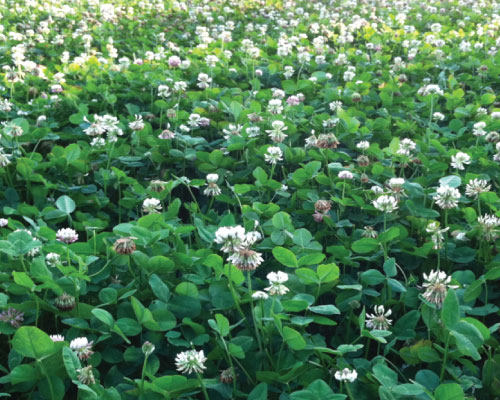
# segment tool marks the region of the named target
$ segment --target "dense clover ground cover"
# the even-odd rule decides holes
[[[494,399],[500,397],[499,306],[500,258],[497,247],[500,230],[499,168],[500,156],[500,3],[493,1],[181,1],[0,0],[0,395],[17,399],[190,399],[309,400],[422,399],[431,400]]]

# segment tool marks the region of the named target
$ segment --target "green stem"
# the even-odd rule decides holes
[[[131,266],[131,257],[129,254],[128,259],[128,269],[130,273],[133,277],[134,280],[137,284],[137,278]]]
[[[231,275],[232,266],[233,265],[229,264],[228,269],[228,282],[230,291],[237,310],[243,319],[246,323],[248,326],[248,322],[239,304],[239,302],[234,289],[232,280]]]
[[[28,272],[26,266],[24,262],[24,257],[21,255],[20,259],[23,269],[26,274],[28,274]]]
[[[447,364],[448,352],[450,337],[450,333],[448,333],[447,341],[446,341],[444,357],[442,366],[440,374],[440,381],[442,381],[444,377],[446,362]]]
[[[148,358],[150,356],[146,355],[145,356],[141,374],[141,380],[140,395],[141,399],[144,392],[144,382],[145,374]]]
[[[222,336],[220,336],[227,356],[233,378],[233,395],[235,395],[237,387],[236,374],[236,373],[233,362],[232,361],[231,355],[230,353],[227,345],[226,342]]]
[[[269,180],[271,180],[273,176],[275,169],[276,165],[274,162],[271,167],[271,171],[270,173]]]
[[[254,307],[254,305],[252,295],[252,290],[251,273],[249,269],[247,272],[247,276],[249,292],[249,296],[251,308],[251,313],[255,330],[257,340],[259,348],[259,351],[262,352],[262,344],[259,331],[257,324],[257,320],[254,313],[255,312]]]
[[[36,311],[35,322],[35,326],[38,327],[38,322],[39,318],[40,308],[38,296],[34,295],[36,306]]]
[[[349,387],[349,385],[346,381],[346,386],[345,384],[347,394],[350,400],[354,400],[354,398]]]
[[[384,241],[382,245],[383,245],[384,255],[384,261],[387,260],[388,256],[387,243]],[[384,225],[383,227],[385,233],[387,229],[387,214],[388,213],[384,212],[384,219],[383,221]]]
[[[37,361],[39,364],[42,370],[42,371],[48,382],[49,388],[50,396],[52,400],[56,399],[54,392],[53,386],[49,375],[42,361],[37,359]]]
[[[204,395],[205,400],[210,400],[206,389],[201,376],[197,371],[196,373],[197,377],[200,384],[200,386]]]

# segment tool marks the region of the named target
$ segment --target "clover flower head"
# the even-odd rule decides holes
[[[230,253],[238,251],[244,248],[244,242],[246,238],[245,230],[242,226],[238,225],[233,227],[219,227],[215,233],[215,237],[214,241],[218,244],[222,244],[221,250],[226,253]]]
[[[288,274],[279,270],[278,272],[271,272],[267,274],[267,278],[270,284],[270,286],[264,289],[271,295],[284,295],[290,290],[283,284],[288,281]]]
[[[374,314],[366,314],[366,327],[377,330],[388,330],[391,324],[392,324],[392,320],[388,318],[392,313],[390,309],[386,311],[383,305],[379,305],[374,307]]]
[[[373,201],[373,203],[374,207],[378,210],[384,212],[390,213],[395,211],[398,207],[398,202],[396,198],[396,197],[389,195],[382,195]]]
[[[471,197],[475,199],[479,196],[479,194],[490,191],[491,187],[486,180],[478,179],[477,178],[469,181],[466,186],[466,190],[465,192],[466,196]]]
[[[265,300],[269,298],[269,296],[266,292],[262,291],[256,291],[252,294],[252,298],[256,300]]]
[[[204,364],[207,359],[204,355],[203,350],[199,351],[193,350],[187,350],[189,351],[182,352],[178,354],[175,359],[175,363],[178,371],[182,373],[188,373],[188,374],[193,372],[198,373],[202,373],[206,367]]]
[[[71,243],[76,242],[78,239],[78,235],[75,230],[74,230],[70,228],[62,228],[57,231],[56,236],[57,240],[68,244]]]
[[[464,165],[468,165],[471,161],[471,157],[467,154],[462,152],[458,152],[458,153],[452,156],[450,165],[454,168],[461,170],[465,169]]]
[[[428,275],[424,273],[423,276],[425,281],[422,286],[426,289],[423,295],[424,298],[431,303],[435,304],[438,309],[441,308],[447,293],[448,289],[455,289],[459,286],[450,285],[451,280],[451,276],[449,276],[443,271],[436,270],[432,270]]]
[[[65,341],[65,340],[64,336],[63,336],[59,334],[54,334],[56,335],[50,335],[50,339],[54,342],[60,342]]]
[[[343,170],[338,173],[338,177],[341,179],[352,180],[354,176],[351,171]]]
[[[282,161],[283,160],[282,156],[283,154],[282,150],[278,147],[274,147],[272,146],[267,149],[267,153],[264,155],[265,161],[271,164],[277,164],[278,161]]]
[[[83,384],[87,385],[91,384],[95,384],[95,378],[93,372],[93,365],[89,365],[76,370],[78,374],[78,380]]]
[[[162,209],[161,202],[159,199],[155,198],[148,198],[143,201],[143,205],[142,205],[144,213],[159,213]]]
[[[219,176],[218,174],[208,174],[206,178],[207,182],[207,189],[206,187],[203,193],[208,196],[216,196],[220,195],[222,191],[221,190],[217,183]]]
[[[350,382],[354,382],[357,378],[358,375],[356,370],[351,370],[348,368],[344,368],[343,370],[337,371],[335,373],[335,378],[339,381],[346,382],[346,381]]]
[[[460,198],[460,194],[459,190],[448,185],[441,185],[437,190],[437,192],[434,198],[437,205],[443,209],[449,209],[457,207],[458,201]]]
[[[0,321],[4,322],[11,325],[11,326],[15,328],[19,328],[24,320],[24,313],[13,308],[9,307],[8,309],[0,313]]]
[[[87,360],[93,353],[92,347],[93,343],[92,340],[90,343],[86,337],[79,337],[74,339],[70,342],[70,349],[74,351],[81,361],[82,360]]]

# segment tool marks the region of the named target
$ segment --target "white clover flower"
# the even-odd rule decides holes
[[[4,218],[0,218],[0,227],[4,227],[8,225],[8,219]]]
[[[245,230],[242,226],[238,225],[233,227],[219,227],[215,233],[215,237],[214,242],[218,244],[222,244],[221,251],[228,253],[236,252],[245,248],[245,241],[246,237]]]
[[[354,176],[351,172],[346,170],[343,170],[338,173],[338,177],[341,179],[352,180]]]
[[[93,341],[89,342],[87,338],[85,337],[80,337],[73,339],[70,343],[70,349],[74,351],[76,353],[80,360],[85,360],[89,358],[93,353],[92,349]]]
[[[135,115],[135,120],[129,123],[129,128],[135,131],[138,131],[144,129],[145,125],[143,120],[142,115]]]
[[[443,121],[445,119],[445,115],[439,112],[434,112],[433,115],[433,119],[440,121]]]
[[[78,380],[83,384],[88,385],[95,384],[95,378],[93,374],[93,367],[92,365],[88,365],[88,366],[77,369],[76,371],[78,374]]]
[[[391,178],[387,183],[386,185],[389,189],[394,197],[399,201],[399,199],[403,196],[405,196],[405,192],[402,186],[403,186],[405,182],[405,178]]]
[[[440,229],[440,223],[436,221],[430,221],[426,228],[426,232],[430,233],[432,234],[431,239],[433,243],[433,249],[436,250],[441,249],[443,244],[444,238],[443,234],[449,230],[451,228],[447,227],[443,229]]]
[[[455,168],[460,170],[464,170],[465,169],[464,164],[466,165],[470,164],[471,160],[471,157],[467,154],[462,152],[458,152],[458,153],[452,156],[450,165]]]
[[[334,101],[329,103],[329,107],[331,111],[337,112],[342,109],[343,104],[342,101]]]
[[[479,194],[490,191],[491,187],[486,180],[478,179],[477,178],[469,181],[466,186],[466,190],[465,192],[466,196],[470,197],[477,198]]]
[[[416,143],[410,139],[406,138],[405,138],[400,141],[399,147],[397,151],[397,154],[408,156],[410,156],[411,152],[416,149]]]
[[[217,174],[208,174],[206,177],[207,182],[212,183],[216,183],[218,181],[219,177],[219,175]]]
[[[233,136],[241,136],[242,125],[239,125],[229,124],[228,127],[223,129],[224,137],[227,141],[228,140]]]
[[[229,255],[228,260],[240,270],[244,271],[248,271],[255,270],[264,260],[261,253],[245,248],[235,252],[230,256]]]
[[[256,300],[265,300],[269,298],[269,295],[263,291],[256,291],[252,294],[252,298]]]
[[[282,161],[283,152],[282,151],[279,147],[274,147],[272,146],[267,149],[267,153],[264,155],[265,161],[271,164],[277,164],[278,161]]]
[[[214,55],[207,55],[205,58],[207,65],[208,66],[211,68],[215,67],[217,62],[219,61],[218,57]]]
[[[173,88],[175,92],[183,92],[187,90],[188,85],[186,82],[182,81],[178,81],[174,83],[174,87]]]
[[[398,203],[397,199],[393,196],[389,195],[382,195],[372,202],[372,203],[377,210],[390,213],[394,211],[398,208]]]
[[[50,252],[52,253],[48,253],[45,258],[48,265],[53,266],[59,263],[60,259],[60,255],[56,253]]]
[[[442,185],[437,189],[437,193],[434,197],[436,204],[443,209],[449,209],[454,208],[458,206],[458,201],[460,197],[460,193],[459,190],[448,185]]]
[[[70,228],[62,228],[57,231],[56,236],[57,240],[68,244],[71,243],[76,242],[78,239],[78,235],[75,230],[74,230]]]
[[[424,280],[423,286],[426,290],[423,295],[424,298],[431,303],[435,304],[438,309],[441,308],[449,288],[455,289],[459,286],[449,285],[451,281],[451,276],[447,276],[445,272],[441,271],[437,271],[431,270],[430,275],[423,274]]]
[[[159,199],[155,198],[148,198],[143,201],[142,209],[143,207],[143,212],[148,213],[160,213],[162,209],[161,201]]]
[[[207,182],[207,187],[204,191],[203,193],[208,196],[216,196],[221,194],[221,190],[217,184],[218,178],[219,180],[219,175],[217,174],[208,174],[206,178]]]
[[[246,132],[249,138],[250,137],[258,137],[260,134],[260,127],[256,126],[251,126],[246,128]]]
[[[268,104],[268,111],[272,114],[276,115],[277,114],[281,114],[283,110],[282,100],[277,98],[273,98],[275,99],[271,99]]]
[[[204,364],[207,359],[204,355],[203,350],[199,351],[193,350],[189,350],[184,352],[178,353],[175,359],[175,363],[178,371],[182,373],[188,373],[188,374],[193,372],[198,373],[202,373],[206,367]]]
[[[158,96],[163,97],[168,97],[171,95],[170,90],[170,88],[166,85],[159,85],[158,88]]]
[[[487,132],[486,132],[484,128],[486,128],[486,123],[483,121],[482,121],[475,123],[473,126],[473,135],[479,137],[485,136]]]
[[[351,370],[347,368],[344,368],[343,370],[335,372],[335,378],[339,381],[345,382],[347,381],[352,383],[356,380],[358,375],[356,370]]]
[[[440,96],[444,94],[443,90],[437,85],[433,84],[429,84],[420,88],[417,92],[419,95],[424,96],[432,95],[436,94]]]
[[[276,120],[271,123],[273,129],[269,130],[266,130],[266,131],[273,142],[277,143],[281,143],[287,136],[288,135],[284,133],[288,128],[283,121],[279,120]]]
[[[359,142],[356,146],[357,148],[361,150],[365,150],[369,148],[370,147],[370,143],[367,141],[363,141]]]
[[[258,241],[262,239],[262,236],[260,232],[256,231],[250,231],[245,234],[244,241],[243,241],[245,246],[248,247],[249,247],[253,245]]]
[[[485,240],[489,241],[493,241],[497,239],[499,234],[498,229],[500,225],[500,219],[494,215],[487,214],[478,217],[478,223],[481,229],[481,233]]]
[[[148,341],[147,341],[143,343],[142,348],[143,354],[146,356],[144,357],[149,357],[154,351],[155,350],[155,346],[152,343]]]
[[[3,152],[3,148],[0,147],[0,167],[5,167],[11,163],[10,157],[12,156]]]
[[[374,307],[374,314],[366,314],[366,326],[371,329],[380,330],[388,330],[392,322],[393,321],[387,318],[393,313],[389,308],[386,312],[383,305],[379,305]]]
[[[468,240],[466,236],[466,232],[462,231],[456,231],[452,232],[452,235],[456,240],[461,241],[466,241]]]
[[[372,186],[371,186],[370,190],[375,194],[380,194],[384,192],[383,188],[379,186],[375,185],[374,185]]]
[[[199,73],[198,78],[198,82],[197,86],[202,89],[205,89],[210,87],[210,83],[212,82],[212,78],[208,75],[204,73]]]
[[[282,295],[286,294],[289,290],[283,283],[288,282],[288,274],[279,270],[278,272],[271,272],[267,274],[267,279],[269,280],[270,286],[264,289],[271,295]]]
[[[294,72],[295,72],[293,67],[291,66],[285,66],[284,69],[285,72],[283,74],[286,79],[290,79],[293,76]]]
[[[50,335],[50,339],[54,342],[60,342],[65,341],[65,340],[64,336],[57,334],[53,335]]]

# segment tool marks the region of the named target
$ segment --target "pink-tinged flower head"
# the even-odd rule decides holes
[[[74,230],[70,228],[62,228],[57,231],[56,238],[60,241],[68,244],[71,243],[76,242],[78,239],[78,235],[75,230]]]
[[[93,353],[92,347],[93,343],[92,340],[90,343],[86,337],[79,337],[74,339],[70,342],[70,349],[74,351],[81,361],[82,360],[87,360]]]

